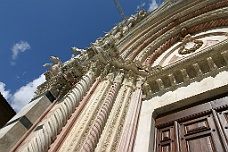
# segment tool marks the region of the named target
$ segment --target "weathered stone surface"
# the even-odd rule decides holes
[[[52,98],[51,99],[50,94],[44,94],[42,95],[36,99],[35,99],[28,104],[18,113],[0,130],[0,149],[4,151],[9,151],[9,149],[13,147],[19,140],[37,120],[42,114],[50,105],[52,103],[54,98]]]

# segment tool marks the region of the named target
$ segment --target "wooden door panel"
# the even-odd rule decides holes
[[[169,126],[167,127],[166,127],[158,129],[157,134],[157,151],[162,152],[174,152],[176,151],[175,142],[174,143],[175,138],[174,135],[175,137],[174,130],[174,126]]]
[[[204,103],[204,104],[193,107],[177,112],[174,113],[169,115],[164,116],[160,118],[157,118],[156,121],[156,126],[159,126],[160,124],[164,124],[165,121],[168,125],[168,122],[173,122],[177,120],[183,120],[190,119],[201,116],[201,115],[205,115],[206,113],[210,113],[211,111],[211,107],[210,103]]]
[[[201,132],[208,130],[210,130],[211,129],[208,122],[207,115],[206,118],[204,117],[198,120],[190,121],[189,122],[189,123],[184,124],[184,136],[188,136],[196,133]]]
[[[169,144],[161,145],[161,152],[172,152],[172,145],[170,145],[170,142]]]
[[[213,108],[213,109],[218,110],[227,109],[228,103],[228,96],[214,100],[210,102]]]
[[[186,141],[187,147],[186,147],[187,149],[183,151],[196,152],[214,152],[215,150],[215,148],[212,137],[211,138],[210,133],[207,137],[207,135],[205,136],[201,136],[197,138],[193,138],[189,140]]]
[[[225,97],[221,98],[220,98],[213,101],[211,101],[211,104],[213,108],[214,109],[216,114],[215,114],[218,118],[219,121],[217,126],[220,128],[221,132],[221,136],[225,136],[222,138],[224,138],[223,143],[224,141],[224,146],[225,144],[228,151],[228,145],[227,147],[228,143],[228,96]]]
[[[208,114],[199,118],[182,122],[180,123],[179,132],[180,130],[179,136],[180,134],[181,151],[186,152],[192,152],[199,151],[208,152],[213,151],[222,152],[224,151],[220,142],[219,136],[213,119],[213,115],[212,114]]]
[[[221,98],[209,102],[170,114],[156,119],[157,137],[157,146],[156,151],[161,152],[180,152],[178,151],[185,152],[223,152],[228,151],[228,96]]]
[[[220,112],[219,111],[218,116],[219,120],[221,124],[222,129],[226,139],[227,144],[226,142],[227,145],[228,143],[228,110]]]

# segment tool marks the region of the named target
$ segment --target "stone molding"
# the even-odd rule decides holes
[[[119,139],[122,133],[122,128],[125,121],[127,112],[129,107],[130,99],[133,89],[131,86],[126,85],[122,85],[117,96],[112,109],[111,112],[101,136],[96,148],[95,151],[116,151],[117,149]]]
[[[142,102],[142,92],[141,88],[137,88],[135,92],[133,92],[130,103],[129,108],[127,114],[127,115],[123,128],[122,134],[120,140],[118,144],[117,152],[132,152],[133,150],[134,144],[137,128],[140,111]]]
[[[212,4],[208,6],[205,4],[211,3],[211,1],[209,2],[203,2],[206,3],[202,6],[206,7],[202,9],[195,9],[198,8],[194,6],[194,10],[188,9],[184,10],[183,13],[177,13],[172,17],[168,18],[163,22],[159,23],[161,22],[156,23],[156,22],[151,23],[151,27],[148,27],[146,30],[145,27],[141,29],[142,33],[134,39],[128,44],[128,48],[124,47],[121,48],[120,53],[121,51],[121,55],[125,60],[125,58],[129,60],[137,60],[141,62],[147,58],[144,56],[147,56],[154,51],[160,46],[164,47],[164,43],[170,39],[171,40],[172,38],[172,43],[174,43],[179,39],[181,35],[179,37],[175,38],[175,34],[176,36],[180,32],[183,27],[190,26],[187,28],[189,28],[194,25],[193,24],[197,25],[212,19],[220,18],[223,16],[221,15],[219,16],[215,14],[220,11],[224,16],[228,16],[223,13],[228,12],[221,8],[227,6],[227,5],[226,1],[222,1],[215,4]],[[188,14],[187,13],[184,17],[183,15],[186,11],[190,13],[190,15]],[[196,16],[202,16],[197,18],[199,18],[199,19],[195,21]],[[191,21],[191,18],[194,19],[194,22]],[[201,14],[205,13],[204,14],[206,15],[199,15]],[[202,7],[200,4],[199,8]],[[153,26],[156,24],[158,26]],[[214,9],[218,9],[219,10],[214,10]],[[195,32],[197,31],[193,31],[191,32]]]
[[[142,41],[139,39],[144,38],[144,34],[146,36],[150,35],[150,33],[155,33],[161,29],[175,21],[175,20],[183,17],[183,15],[185,19],[190,14],[195,11],[197,12],[196,16],[197,15],[204,13],[204,8],[209,8],[205,11],[219,7],[223,7],[219,4],[222,3],[226,3],[226,0],[221,1],[219,0],[202,1],[198,0],[193,1],[189,1],[181,0],[183,1],[178,1],[178,3],[171,3],[170,1],[166,1],[158,8],[152,12],[142,21],[138,23],[134,30],[133,30],[127,35],[121,39],[121,43],[117,43],[117,47],[124,51],[128,46],[133,44],[133,42],[137,40],[137,42]],[[195,16],[189,16],[193,18]],[[141,40],[144,41],[146,40]]]
[[[218,74],[220,71],[227,70],[228,64],[227,65],[228,55],[228,38],[220,43],[211,47],[207,48],[201,52],[196,53],[193,55],[176,62],[176,63],[169,65],[165,67],[159,72],[153,75],[148,76],[145,83],[144,84],[143,88],[144,92],[147,96],[147,98],[151,98],[151,96],[162,94],[168,91],[177,89],[177,88],[182,86],[186,86],[192,82],[197,81],[199,81],[209,76]]]
[[[114,83],[111,87],[106,96],[104,100],[104,102],[99,111],[97,117],[96,117],[94,122],[88,134],[86,139],[85,140],[84,144],[81,149],[81,151],[85,151],[90,152],[94,151],[98,142],[102,132],[107,120],[113,104],[115,98],[117,93],[118,92],[120,87],[120,83]]]

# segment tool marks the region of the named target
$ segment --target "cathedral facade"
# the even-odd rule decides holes
[[[50,70],[45,73],[46,81],[37,88],[36,95],[29,103],[0,130],[0,149],[4,151],[29,152],[41,152],[45,151],[54,152],[73,152],[77,151],[90,152],[139,152],[164,151],[168,152],[189,151],[213,151],[222,152],[228,151],[228,38],[228,0],[166,0],[163,4],[151,13],[142,10],[118,24],[101,38],[99,38],[85,50],[72,47],[73,56],[67,61],[63,63],[58,57],[50,56],[52,63],[48,63],[43,66],[50,66]]]

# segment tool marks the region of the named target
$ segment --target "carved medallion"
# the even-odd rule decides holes
[[[178,53],[182,55],[189,54],[194,52],[198,49],[203,45],[203,41],[201,40],[196,39],[189,34],[187,35],[186,35],[182,41],[182,43],[178,51]]]

